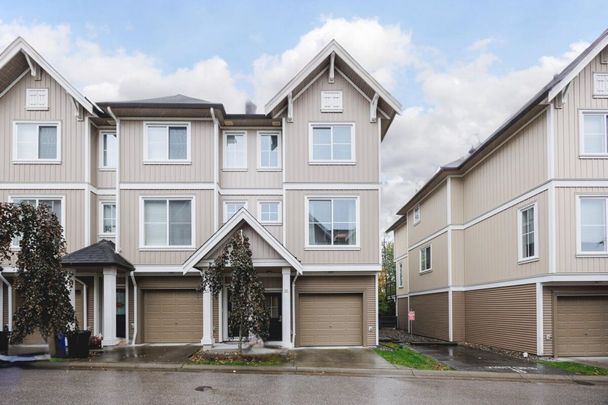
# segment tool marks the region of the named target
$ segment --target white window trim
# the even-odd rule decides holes
[[[432,250],[432,244],[428,244],[419,248],[419,274],[423,274],[428,273],[432,271],[433,260],[432,255],[433,255]],[[422,267],[422,251],[426,249],[427,248],[429,248],[430,252],[431,266],[427,269],[423,270]]]
[[[26,91],[26,105],[25,109],[28,111],[48,111],[49,109],[49,89],[47,88],[27,88]],[[29,97],[29,93],[33,91],[37,91],[35,92],[43,91],[46,95],[47,104],[43,107],[39,107],[31,106],[28,103]]]
[[[98,139],[98,148],[99,152],[98,161],[98,169],[104,171],[115,171],[117,167],[109,166],[105,166],[104,164],[103,147],[103,140],[104,136],[109,134],[112,135],[116,136],[116,132],[107,130],[105,131],[100,131],[99,134]],[[118,147],[117,150],[118,152]]]
[[[326,112],[341,113],[344,111],[343,104],[344,106],[343,91],[341,90],[322,90],[321,93],[321,107],[320,111],[326,113]],[[340,94],[340,98],[341,104],[339,108],[325,108],[323,107],[324,97],[327,93],[335,93]]]
[[[62,140],[61,131],[61,121],[21,121],[13,121],[12,152],[12,163],[17,164],[61,164],[61,138]],[[57,126],[57,159],[38,159],[30,160],[17,158],[17,126],[20,124],[35,124],[39,126]]]
[[[144,196],[140,196],[139,211],[139,250],[144,251],[175,251],[194,250],[196,245],[196,199],[194,195],[166,195],[156,196],[158,195],[150,196],[146,195]],[[163,201],[170,200],[191,200],[191,245],[183,245],[179,246],[171,245],[159,245],[155,246],[145,245],[144,224],[144,202],[151,200],[159,200]]]
[[[222,150],[222,171],[248,171],[248,131],[244,130],[229,130],[227,131],[223,131]],[[227,144],[227,139],[228,135],[242,135],[244,140],[244,157],[242,160],[242,166],[234,167],[228,167],[226,159],[227,153],[226,154]]]
[[[352,165],[356,164],[356,124],[353,122],[311,122],[309,125],[309,165]],[[313,128],[318,126],[351,126],[351,160],[313,160]],[[333,153],[333,146],[332,148],[332,155]]]
[[[539,260],[539,240],[538,207],[538,203],[534,202],[518,208],[517,213],[517,231],[518,253],[518,264],[523,264]],[[535,255],[528,257],[523,258],[522,237],[522,212],[532,207],[534,211],[534,219],[533,217],[534,225],[534,249]]]
[[[98,236],[103,237],[114,237],[116,232],[106,233],[103,231],[104,223],[104,205],[116,205],[115,201],[106,200],[108,201],[100,201],[99,203],[98,228]]]
[[[404,286],[404,282],[403,267],[403,263],[399,263],[399,267],[398,282],[398,288],[403,288]]]
[[[277,171],[281,170],[282,166],[282,162],[281,158],[282,154],[282,140],[281,131],[265,130],[257,131],[257,171]],[[261,153],[262,155],[261,140],[263,135],[276,135],[278,140],[278,151],[277,166],[273,167],[265,167],[261,165]]]
[[[304,225],[305,223],[305,250],[311,250],[309,251],[320,250],[338,251],[345,250],[360,250],[361,231],[360,214],[360,196],[354,195],[340,195],[338,196],[320,195],[305,196]],[[356,245],[310,245],[309,240],[309,200],[335,200],[337,199],[355,199],[356,207]],[[332,225],[333,223],[333,211],[332,213]]]
[[[227,204],[236,203],[242,203],[244,208],[248,210],[248,201],[244,200],[227,200],[223,201],[223,216],[222,214],[223,219],[223,223],[226,223],[230,218],[227,217],[227,211],[226,206]]]
[[[608,134],[606,141],[606,152],[602,153],[585,153],[584,118],[585,114],[603,114],[608,115],[608,110],[604,110],[600,109],[596,110],[584,109],[586,110],[579,110],[579,126],[578,130],[579,140],[579,158],[608,158]],[[605,119],[604,121],[604,125],[608,126]]]
[[[420,204],[418,204],[414,207],[413,212],[413,224],[414,226],[420,223],[421,221],[421,208]],[[418,218],[416,220],[416,210],[418,210],[419,214]]]
[[[581,199],[587,198],[591,198],[604,199],[607,205],[606,209],[607,221],[607,227],[608,225],[608,194],[580,194],[576,196],[576,251],[576,255],[580,257],[608,257],[608,251],[604,252],[586,252],[581,249]]]
[[[263,201],[258,201],[257,205],[258,207],[258,221],[263,224],[274,225],[278,225],[282,224],[282,202],[278,200],[261,200]],[[262,218],[262,213],[261,206],[265,203],[274,203],[278,204],[278,220],[276,221],[263,221]]]
[[[143,163],[144,164],[182,165],[191,164],[191,122],[187,121],[143,121]],[[152,160],[148,158],[148,133],[147,128],[150,126],[167,126],[167,155],[166,159]],[[169,159],[168,130],[169,126],[186,126],[187,144],[187,154],[186,159]]]
[[[16,195],[12,195],[8,196],[8,202],[13,203],[15,199],[29,199],[42,200],[61,200],[61,219],[60,223],[62,227],[64,238],[66,235],[66,228],[65,224],[66,218],[65,195],[58,195],[52,194],[48,195],[32,194],[20,194]],[[11,250],[16,251],[21,249],[17,246],[13,245],[11,241]]]
[[[597,94],[596,91],[596,77],[601,76],[608,76],[608,73],[602,72],[595,72],[597,73],[593,73],[593,89],[592,94],[593,92],[593,98],[608,98],[608,94]]]

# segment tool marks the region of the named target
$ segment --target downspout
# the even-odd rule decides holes
[[[5,284],[6,284],[8,291],[8,298],[8,329],[11,333],[12,332],[13,324],[12,320],[13,316],[12,299],[12,286],[0,272],[0,281],[1,281]]]
[[[135,345],[137,337],[138,325],[138,294],[137,285],[134,273],[134,271],[130,271],[130,277],[132,281],[133,285],[133,298],[134,304],[133,308],[134,316],[133,322],[134,322],[133,332],[133,336],[132,340],[131,345]]]
[[[291,294],[292,301],[291,305],[292,313],[291,320],[292,318],[292,347],[295,347],[296,329],[295,307],[295,283],[299,276],[299,272],[296,271],[296,275],[293,280],[292,283],[292,296]]]
[[[120,136],[120,121],[112,111],[111,107],[108,106],[107,109],[108,113],[114,120],[116,124],[116,131],[117,157],[115,173],[115,193],[116,215],[115,247],[115,252],[119,254],[121,249],[120,242],[120,228],[121,230],[120,221],[120,211],[121,213],[120,204]]]
[[[87,293],[88,295],[87,287],[86,283],[74,276],[74,280],[82,285],[83,293],[82,292],[83,306],[83,323],[85,327],[80,326],[82,330],[89,330],[88,327],[88,298]]]
[[[213,121],[213,135],[214,137],[213,142],[214,156],[213,154],[214,166],[214,174],[213,187],[214,191],[213,222],[213,232],[217,231],[219,222],[219,138],[219,122],[216,116],[214,108],[210,108],[210,114]]]

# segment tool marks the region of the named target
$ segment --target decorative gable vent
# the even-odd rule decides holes
[[[594,88],[593,95],[601,97],[608,97],[608,73],[594,73]]]
[[[343,112],[343,98],[342,91],[321,91],[321,112]]]
[[[48,89],[26,89],[26,110],[48,110]]]

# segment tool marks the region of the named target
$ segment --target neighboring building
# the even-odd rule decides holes
[[[20,37],[0,55],[0,135],[1,139],[0,200],[50,204],[64,226],[69,254],[63,264],[74,271],[76,282],[73,298],[80,324],[104,335],[104,345],[114,345],[121,341],[157,343],[200,342],[206,345],[231,340],[229,300],[225,291],[217,297],[196,292],[200,281],[199,270],[209,265],[228,237],[241,230],[251,239],[254,265],[264,283],[271,315],[270,340],[283,347],[338,345],[372,346],[377,344],[377,276],[380,269],[379,235],[380,185],[380,144],[401,105],[333,40],[266,104],[266,114],[228,114],[223,105],[180,95],[144,100],[94,103],[83,96]],[[7,268],[0,276],[0,324],[10,324],[19,300],[11,287],[15,269]]]
[[[411,327],[413,333],[449,341],[465,342],[542,355],[608,355],[608,35],[608,30],[481,145],[466,156],[441,168],[397,213],[402,216],[387,231],[394,231],[399,321],[402,328]],[[407,308],[415,311],[415,320],[408,325]]]

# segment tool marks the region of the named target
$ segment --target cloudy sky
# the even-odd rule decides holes
[[[472,146],[482,141],[503,121],[606,28],[605,1],[553,1],[538,0],[490,2],[468,1],[287,1],[243,2],[171,1],[105,1],[101,3],[59,1],[21,2],[0,0],[0,48],[4,48],[18,35],[23,36],[69,80],[86,95],[97,101],[151,97],[179,93],[224,103],[229,112],[243,112],[245,100],[252,99],[262,109],[267,100],[332,38],[336,39],[369,71],[402,102],[404,109],[392,126],[383,145],[383,205],[381,226],[384,230],[395,218],[394,213],[440,165],[460,157]]]

